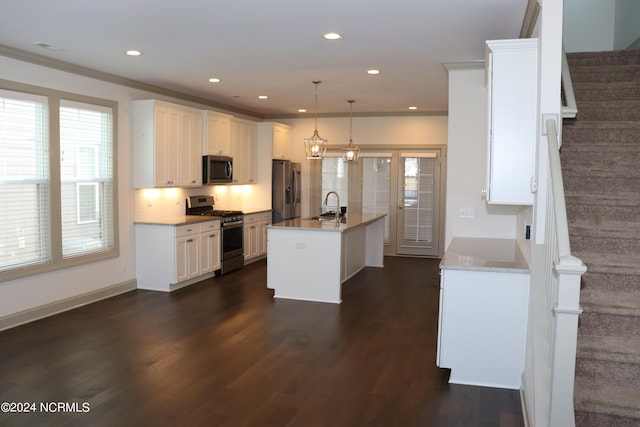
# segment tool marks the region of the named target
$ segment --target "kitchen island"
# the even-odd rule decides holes
[[[275,298],[293,299],[332,303],[341,303],[341,284],[367,266],[383,268],[384,226],[384,214],[364,214],[350,213],[337,221],[314,218],[286,220],[268,227],[267,270],[267,287],[273,289]]]

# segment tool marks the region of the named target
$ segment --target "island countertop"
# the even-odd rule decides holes
[[[477,238],[455,237],[445,252],[445,253],[440,265],[441,269],[471,270],[484,271],[527,273],[529,272],[529,266],[527,261],[522,254],[515,240],[511,239]]]
[[[347,215],[340,217],[338,223],[334,220],[323,220],[307,218],[297,218],[276,223],[269,226],[269,228],[278,229],[286,229],[309,230],[333,232],[343,232],[356,227],[369,224],[383,218],[387,214],[370,214],[348,213]]]

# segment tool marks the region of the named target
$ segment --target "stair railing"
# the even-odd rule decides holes
[[[573,398],[578,325],[578,318],[582,311],[579,305],[581,275],[586,271],[586,267],[580,259],[571,255],[564,189],[559,152],[559,140],[555,119],[545,121],[547,134],[551,191],[548,196],[547,204],[548,220],[546,253],[545,258],[549,263],[545,292],[548,296],[548,329],[545,337],[549,364],[549,426],[575,426]]]
[[[566,53],[563,48],[562,53],[562,64],[561,79],[564,104],[562,107],[562,118],[575,118],[578,112],[572,81],[567,59]]]

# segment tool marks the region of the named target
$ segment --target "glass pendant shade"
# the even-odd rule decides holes
[[[322,159],[326,153],[327,147],[327,140],[320,137],[320,136],[316,127],[312,136],[304,140],[305,146],[305,150],[307,159]]]
[[[352,135],[352,109],[354,100],[349,100],[350,106],[351,104],[350,111],[350,133],[349,142],[346,146],[342,148],[342,154],[343,152],[342,158],[344,162],[354,163],[358,162],[360,153],[360,148],[353,144]]]
[[[327,140],[320,137],[317,127],[317,121],[318,101],[317,103],[318,95],[318,85],[322,82],[318,81],[312,81],[316,85],[315,100],[315,129],[313,135],[309,138],[304,139],[305,149],[307,159],[323,159],[325,155],[327,148]]]

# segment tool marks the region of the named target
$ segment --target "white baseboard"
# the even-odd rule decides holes
[[[0,331],[8,329],[53,315],[108,298],[133,290],[137,289],[137,283],[135,279],[127,281],[94,291],[79,295],[9,315],[0,318]]]

